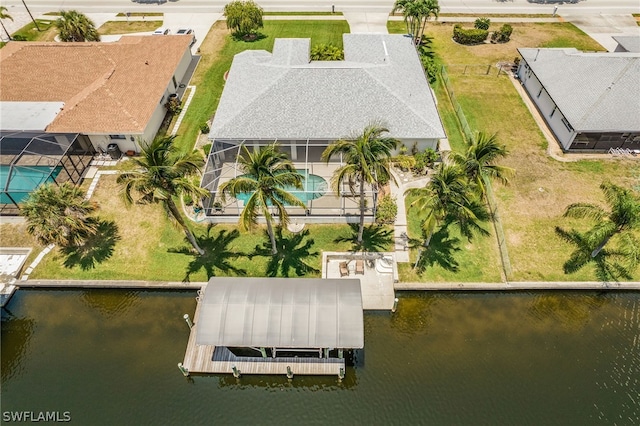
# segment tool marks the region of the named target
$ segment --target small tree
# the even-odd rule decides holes
[[[59,32],[60,40],[64,42],[85,42],[100,41],[100,36],[92,20],[76,10],[60,11],[60,18],[55,21],[55,25]]]
[[[233,34],[240,36],[244,36],[255,33],[258,29],[263,27],[263,9],[257,4],[251,0],[235,0],[224,6],[224,13],[226,20],[227,28],[231,30]]]
[[[59,186],[49,183],[42,185],[32,192],[24,203],[20,206],[22,214],[25,218],[27,223],[27,232],[31,234],[43,245],[56,244],[64,247],[79,246],[83,245],[89,237],[96,234],[98,227],[98,222],[91,215],[97,209],[95,204],[85,199],[85,193],[79,188],[66,182]]]

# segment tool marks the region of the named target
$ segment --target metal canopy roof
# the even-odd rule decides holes
[[[364,332],[361,287],[359,280],[339,279],[251,278],[214,278],[209,280],[200,308],[196,340],[197,344],[236,347],[319,348],[362,348],[364,344]]]

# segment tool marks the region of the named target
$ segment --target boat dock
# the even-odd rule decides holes
[[[2,308],[6,305],[13,295],[16,290],[17,290],[17,286],[10,284],[0,284],[0,308]]]
[[[196,345],[196,338],[197,330],[200,314],[200,303],[198,303],[194,316],[193,327],[191,327],[190,334],[182,366],[186,369],[189,374],[235,374],[234,366],[238,374],[277,375],[332,375],[339,376],[345,372],[345,360],[332,358],[281,357],[277,358],[249,357],[237,357],[225,347],[217,347],[209,345]]]

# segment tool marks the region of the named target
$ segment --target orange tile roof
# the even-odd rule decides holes
[[[117,42],[59,43],[9,42],[0,52],[0,101],[61,101],[65,103],[64,108],[46,130],[52,132],[79,132],[89,134],[142,133],[163,95],[192,40],[191,36],[126,36]]]

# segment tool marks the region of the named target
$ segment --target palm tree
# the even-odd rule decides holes
[[[7,30],[3,23],[2,22],[3,19],[8,19],[12,21],[14,21],[13,20],[12,16],[7,13],[8,9],[4,6],[0,6],[0,23],[2,27],[7,35],[9,40],[12,40],[11,35]]]
[[[404,21],[406,25],[408,34],[411,34],[415,43],[419,44],[423,36],[427,21],[432,15],[437,19],[440,9],[440,7],[437,0],[396,0],[392,13],[399,11],[403,12]]]
[[[59,32],[60,41],[67,42],[100,41],[100,36],[92,20],[91,20],[83,14],[75,10],[70,10],[68,11],[60,11],[60,17],[55,21],[55,25]]]
[[[598,205],[586,203],[577,203],[569,205],[566,209],[564,216],[574,218],[587,218],[595,220],[596,224],[587,234],[590,240],[596,243],[591,254],[592,259],[596,257],[613,236],[618,235],[624,236],[621,241],[623,251],[629,253],[628,260],[633,267],[640,261],[640,245],[632,233],[636,229],[640,229],[640,197],[631,190],[620,187],[609,182],[604,182],[600,186],[609,209],[607,210]]]
[[[269,207],[276,208],[281,226],[286,226],[289,222],[289,216],[285,206],[295,206],[306,208],[305,204],[299,199],[288,192],[288,188],[303,189],[302,181],[303,177],[296,170],[292,163],[284,153],[280,152],[278,144],[274,143],[251,152],[245,145],[242,146],[243,152],[237,159],[239,167],[243,174],[221,184],[219,189],[224,200],[227,194],[235,198],[240,194],[251,194],[240,216],[239,225],[244,230],[250,230],[256,223],[260,212],[265,218],[267,226],[267,232],[271,241],[272,251],[274,255],[278,253],[275,236],[272,224],[273,216]]]
[[[42,245],[55,244],[66,247],[83,245],[88,238],[96,234],[99,222],[90,216],[98,208],[95,204],[85,199],[85,193],[79,188],[66,181],[61,186],[51,183],[42,185],[32,192],[21,206],[21,212],[27,223],[27,231],[34,236]]]
[[[365,184],[374,185],[380,182],[387,182],[391,179],[394,179],[390,172],[390,160],[393,151],[399,143],[398,139],[382,136],[390,130],[377,124],[370,124],[358,135],[351,139],[342,139],[334,142],[326,148],[322,155],[322,159],[327,162],[335,155],[341,155],[345,164],[336,170],[332,178],[333,190],[340,194],[340,189],[344,182],[348,182],[351,192],[355,195],[355,184],[359,184],[360,208],[360,222],[357,243],[361,244],[363,240],[365,207]]]
[[[184,231],[187,239],[200,255],[206,253],[200,247],[187,225],[173,198],[183,194],[196,198],[206,196],[210,193],[199,186],[190,178],[198,174],[200,169],[205,163],[199,151],[185,152],[180,151],[173,143],[176,136],[157,137],[149,144],[140,141],[142,148],[140,157],[135,157],[130,160],[137,166],[137,170],[121,173],[116,181],[123,186],[123,194],[125,202],[129,205],[133,203],[132,191],[136,191],[141,197],[141,201],[147,203],[160,203],[168,214]]]
[[[457,164],[443,163],[437,168],[436,172],[424,188],[412,188],[406,191],[405,195],[417,197],[411,204],[409,208],[418,208],[424,215],[422,227],[426,237],[424,246],[428,247],[433,235],[439,227],[453,223],[459,227],[462,235],[470,240],[476,232],[487,236],[488,232],[480,226],[480,222],[485,222],[490,218],[486,208],[469,185],[464,172]]]
[[[491,179],[496,179],[506,185],[515,174],[515,170],[509,167],[497,165],[496,160],[507,156],[508,152],[505,146],[498,143],[496,134],[490,135],[483,132],[476,132],[475,136],[469,143],[466,151],[463,153],[454,152],[450,154],[452,160],[462,168],[470,182],[474,183],[482,197],[486,197],[486,191],[487,181]]]

